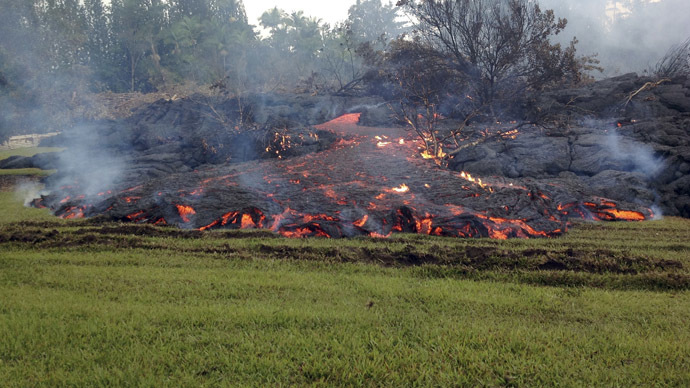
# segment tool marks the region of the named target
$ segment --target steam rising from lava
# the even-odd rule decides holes
[[[64,188],[68,190],[72,188],[78,188],[79,192],[78,196],[89,197],[93,200],[97,197],[102,197],[120,184],[119,180],[127,163],[124,155],[115,155],[101,143],[105,141],[93,127],[82,125],[65,131],[64,135],[70,148],[62,152],[58,153],[57,168],[60,173],[47,178],[47,186]]]
[[[622,138],[619,134],[617,130],[613,129],[608,132],[606,147],[610,150],[612,157],[617,160],[624,162],[629,165],[629,170],[633,172],[638,172],[643,174],[649,178],[653,178],[664,167],[661,158],[655,157],[652,148],[644,144],[638,143],[631,140]]]

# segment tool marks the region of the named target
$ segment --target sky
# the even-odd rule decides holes
[[[332,24],[336,22],[345,20],[348,14],[347,11],[357,0],[332,1],[334,0],[244,0],[244,4],[248,19],[250,24],[258,25],[258,19],[263,12],[276,6],[288,12],[302,10],[306,16],[313,16],[319,18],[324,22]]]

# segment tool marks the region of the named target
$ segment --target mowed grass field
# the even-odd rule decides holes
[[[401,235],[390,239],[285,239],[264,231],[187,231],[149,226],[114,224],[97,220],[62,221],[42,210],[25,208],[16,193],[0,192],[0,386],[193,386],[690,386],[690,220],[674,218],[642,223],[582,223],[558,239],[515,240],[455,239]]]

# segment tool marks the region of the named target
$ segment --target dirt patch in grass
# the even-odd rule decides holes
[[[487,239],[436,239],[414,236],[391,239],[376,239],[362,238],[339,241],[318,239],[304,240],[286,239],[266,230],[231,230],[206,232],[148,225],[108,223],[95,218],[76,222],[25,222],[10,224],[0,231],[0,245],[20,249],[112,251],[116,255],[127,250],[145,250],[166,251],[222,260],[260,259],[304,261],[328,263],[365,263],[398,268],[420,268],[431,276],[446,276],[474,278],[497,276],[502,279],[517,277],[517,281],[551,285],[581,285],[620,288],[690,289],[690,274],[680,252],[687,250],[688,246],[681,243],[669,244],[673,255],[648,251],[641,254],[638,250],[582,243],[575,247],[573,242],[546,240],[541,244],[537,241],[529,243],[525,240],[507,244]]]
[[[535,271],[571,271],[602,274],[606,273],[625,274],[635,274],[653,271],[677,270],[685,268],[681,261],[650,258],[602,249],[593,251],[568,249],[543,249],[509,250],[482,246],[434,247],[426,251],[409,244],[400,249],[394,249],[385,246],[373,248],[367,247],[345,249],[339,248],[300,247],[266,245],[261,244],[258,252],[273,258],[291,259],[322,260],[344,262],[360,262],[375,263],[387,266],[411,266],[426,265],[463,266],[481,270],[513,270],[517,269]]]

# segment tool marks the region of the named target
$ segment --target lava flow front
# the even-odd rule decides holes
[[[601,198],[578,198],[557,186],[493,177],[474,177],[468,173],[450,171],[425,158],[434,158],[422,152],[420,141],[398,129],[386,129],[357,126],[359,114],[348,114],[316,128],[334,132],[338,138],[328,149],[303,156],[267,159],[221,166],[212,166],[192,172],[172,174],[162,178],[127,184],[129,188],[93,196],[82,195],[78,183],[34,201],[35,206],[49,207],[56,215],[69,218],[103,215],[116,221],[161,224],[206,230],[221,228],[267,228],[288,237],[320,236],[325,237],[371,236],[385,237],[397,232],[419,233],[443,236],[506,238],[550,237],[566,232],[569,217],[599,220],[643,220],[653,216],[650,210],[631,204],[620,204]]]

